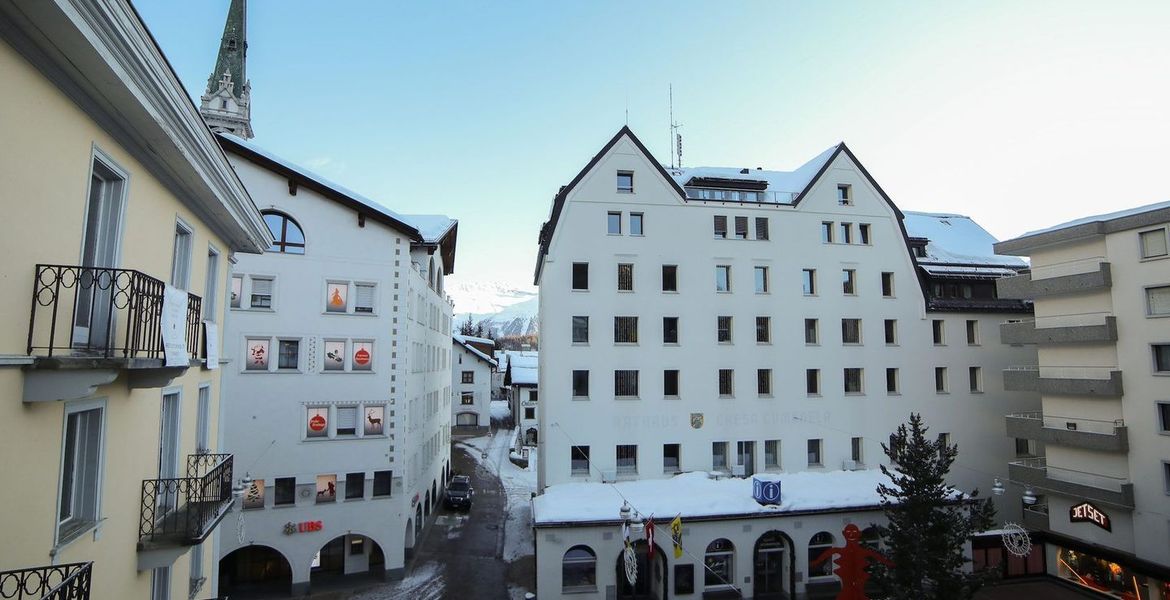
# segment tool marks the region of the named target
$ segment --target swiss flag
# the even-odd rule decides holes
[[[646,526],[646,539],[648,546],[648,556],[651,561],[654,557],[654,544],[655,528],[652,515],[647,521]]]

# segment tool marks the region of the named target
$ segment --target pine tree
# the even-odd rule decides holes
[[[909,425],[903,423],[891,438],[891,446],[881,444],[894,469],[881,466],[881,472],[890,479],[890,485],[882,483],[877,487],[889,525],[880,528],[893,566],[873,565],[873,581],[881,592],[879,596],[891,600],[961,600],[970,598],[989,576],[988,572],[964,572],[963,567],[969,560],[964,553],[965,546],[973,534],[991,529],[996,514],[990,500],[977,500],[977,489],[965,499],[958,498],[959,491],[947,485],[945,478],[958,453],[957,445],[948,445],[941,439],[930,441],[926,438],[927,429],[920,415],[911,413]]]
[[[466,321],[460,325],[460,335],[470,336],[474,334],[475,329],[473,324],[471,315],[469,314]]]

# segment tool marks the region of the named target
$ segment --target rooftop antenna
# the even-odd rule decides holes
[[[682,146],[682,138],[678,131],[682,124],[675,122],[673,116],[673,94],[672,83],[669,86],[669,106],[671,161],[671,168],[681,168]]]
[[[625,104],[625,124],[628,128],[628,90],[626,91]]]

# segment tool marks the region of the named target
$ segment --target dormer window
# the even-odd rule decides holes
[[[847,184],[840,184],[837,186],[838,204],[844,206],[848,206],[853,204],[851,190],[851,186]]]
[[[617,171],[617,193],[633,193],[633,172],[625,171]]]

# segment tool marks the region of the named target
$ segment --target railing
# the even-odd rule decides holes
[[[149,480],[143,481],[140,520],[139,543],[152,542],[171,542],[186,545],[198,543],[205,539],[232,503],[233,454],[196,454],[188,456],[187,477]]]
[[[1100,264],[1108,261],[1104,256],[1096,256],[1063,263],[1048,265],[1040,267],[1034,267],[1029,270],[1034,281],[1057,277],[1090,273],[1100,270]]]
[[[1039,411],[1010,413],[1008,416],[1014,418],[1042,421],[1042,427],[1048,428],[1099,434],[1115,435],[1117,428],[1125,427],[1124,419],[1107,420],[1082,418],[1078,417],[1067,417],[1056,415],[1046,415]]]
[[[161,334],[164,282],[135,270],[85,266],[37,264],[35,273],[27,344],[28,355],[41,350],[51,357],[56,353],[80,353],[85,356],[158,359],[163,357],[163,346]],[[188,293],[186,335],[188,352],[193,358],[200,355],[201,298]]]
[[[1008,366],[1005,371],[1037,373],[1040,378],[1049,379],[1075,379],[1098,380],[1106,381],[1111,379],[1113,373],[1117,371],[1117,367],[1081,366]]]
[[[1045,470],[1045,476],[1050,479],[1067,483],[1077,484],[1114,492],[1122,493],[1124,484],[1128,483],[1128,479],[1103,475],[1047,465],[1046,457],[1034,457],[1009,463],[1025,467]]]
[[[92,561],[5,571],[0,571],[0,599],[12,600],[88,600],[90,596]]]

